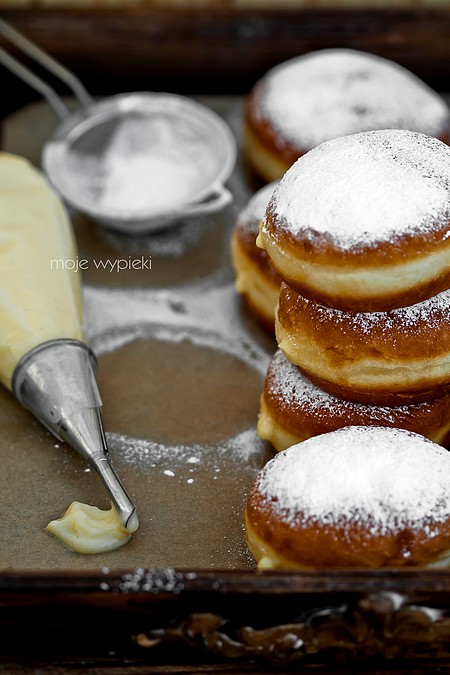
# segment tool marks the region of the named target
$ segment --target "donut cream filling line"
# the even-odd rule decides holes
[[[388,297],[419,287],[432,281],[450,268],[450,241],[441,246],[439,251],[404,262],[400,260],[391,264],[383,264],[359,266],[347,264],[341,266],[323,264],[302,258],[273,241],[270,235],[261,230],[257,240],[257,245],[266,249],[275,268],[281,271],[284,279],[294,281],[312,289],[322,289],[329,295],[356,298],[369,298]]]

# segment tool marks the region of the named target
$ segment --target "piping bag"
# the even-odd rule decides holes
[[[110,463],[101,414],[102,404],[95,376],[95,356],[83,340],[83,320],[80,276],[76,265],[77,255],[74,237],[63,206],[39,172],[24,159],[5,153],[0,154],[0,380],[28,410],[60,440],[66,442],[85,458],[100,477],[126,529],[133,533],[138,527],[136,510]]]

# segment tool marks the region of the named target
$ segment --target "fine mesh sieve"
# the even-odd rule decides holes
[[[70,206],[87,215],[97,222],[115,230],[130,232],[146,232],[169,226],[179,219],[219,211],[232,200],[232,194],[223,186],[233,170],[236,158],[236,142],[228,125],[214,112],[204,105],[187,97],[169,93],[141,92],[121,94],[95,102],[77,77],[0,18],[0,34],[55,75],[71,89],[80,106],[72,113],[54,89],[4,50],[0,48],[0,62],[44,96],[61,120],[54,131],[44,144],[42,151],[42,167],[54,188]]]

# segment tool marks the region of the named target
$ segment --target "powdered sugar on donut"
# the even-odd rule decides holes
[[[268,372],[268,387],[270,395],[282,403],[289,409],[300,408],[304,411],[309,411],[317,419],[321,417],[333,417],[338,419],[343,415],[350,415],[354,418],[359,416],[360,422],[366,424],[391,425],[398,424],[400,414],[403,419],[413,418],[420,409],[427,410],[429,403],[425,403],[414,405],[393,407],[369,405],[344,400],[336,397],[324,391],[309,380],[294,364],[290,363],[281,350],[277,350],[270,364]]]
[[[284,176],[273,195],[268,208],[278,227],[314,246],[326,240],[340,250],[350,250],[361,247],[373,247],[385,242],[395,243],[401,237],[420,234],[435,233],[445,240],[450,234],[450,148],[440,141],[418,133],[399,130],[384,130],[357,134],[329,141],[312,150],[298,160]]]
[[[325,525],[345,524],[350,522],[366,524],[374,533],[398,532],[404,528],[423,528],[430,533],[433,524],[450,518],[450,453],[419,435],[402,430],[379,427],[347,427],[336,431],[311,438],[280,453],[263,468],[257,483],[259,491],[284,520],[294,525],[311,519]]]
[[[449,110],[444,100],[423,82],[400,65],[374,55],[347,49],[329,49],[305,55],[281,64],[269,72],[263,82],[263,90],[261,98],[261,116],[267,119],[283,137],[300,149],[304,151],[333,138],[362,131],[391,128],[408,129],[434,136],[442,133],[449,125]]]
[[[279,181],[275,181],[262,188],[253,195],[244,209],[239,214],[237,220],[241,231],[257,235],[259,230],[259,223],[264,217],[266,208],[275,189]]]
[[[431,338],[433,331],[450,330],[450,290],[446,290],[424,301],[413,305],[384,312],[347,312],[315,304],[315,314],[319,322],[329,322],[341,326],[344,333],[349,334],[353,332],[369,334],[376,330],[379,337],[380,331],[388,341],[393,341],[398,333],[409,333],[413,330],[417,337],[422,330]],[[296,293],[284,285],[283,290],[288,300]],[[302,303],[310,304],[314,302],[302,297]]]

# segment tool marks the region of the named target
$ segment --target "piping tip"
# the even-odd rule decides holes
[[[18,363],[12,376],[12,391],[20,403],[34,414],[39,421],[47,427],[58,440],[65,441],[84,457],[99,475],[126,529],[130,532],[135,532],[139,525],[135,507],[114,470],[108,456],[108,449],[101,414],[102,403],[95,376],[96,359],[92,351],[81,341],[69,339],[59,339],[45,342],[28,352]]]

